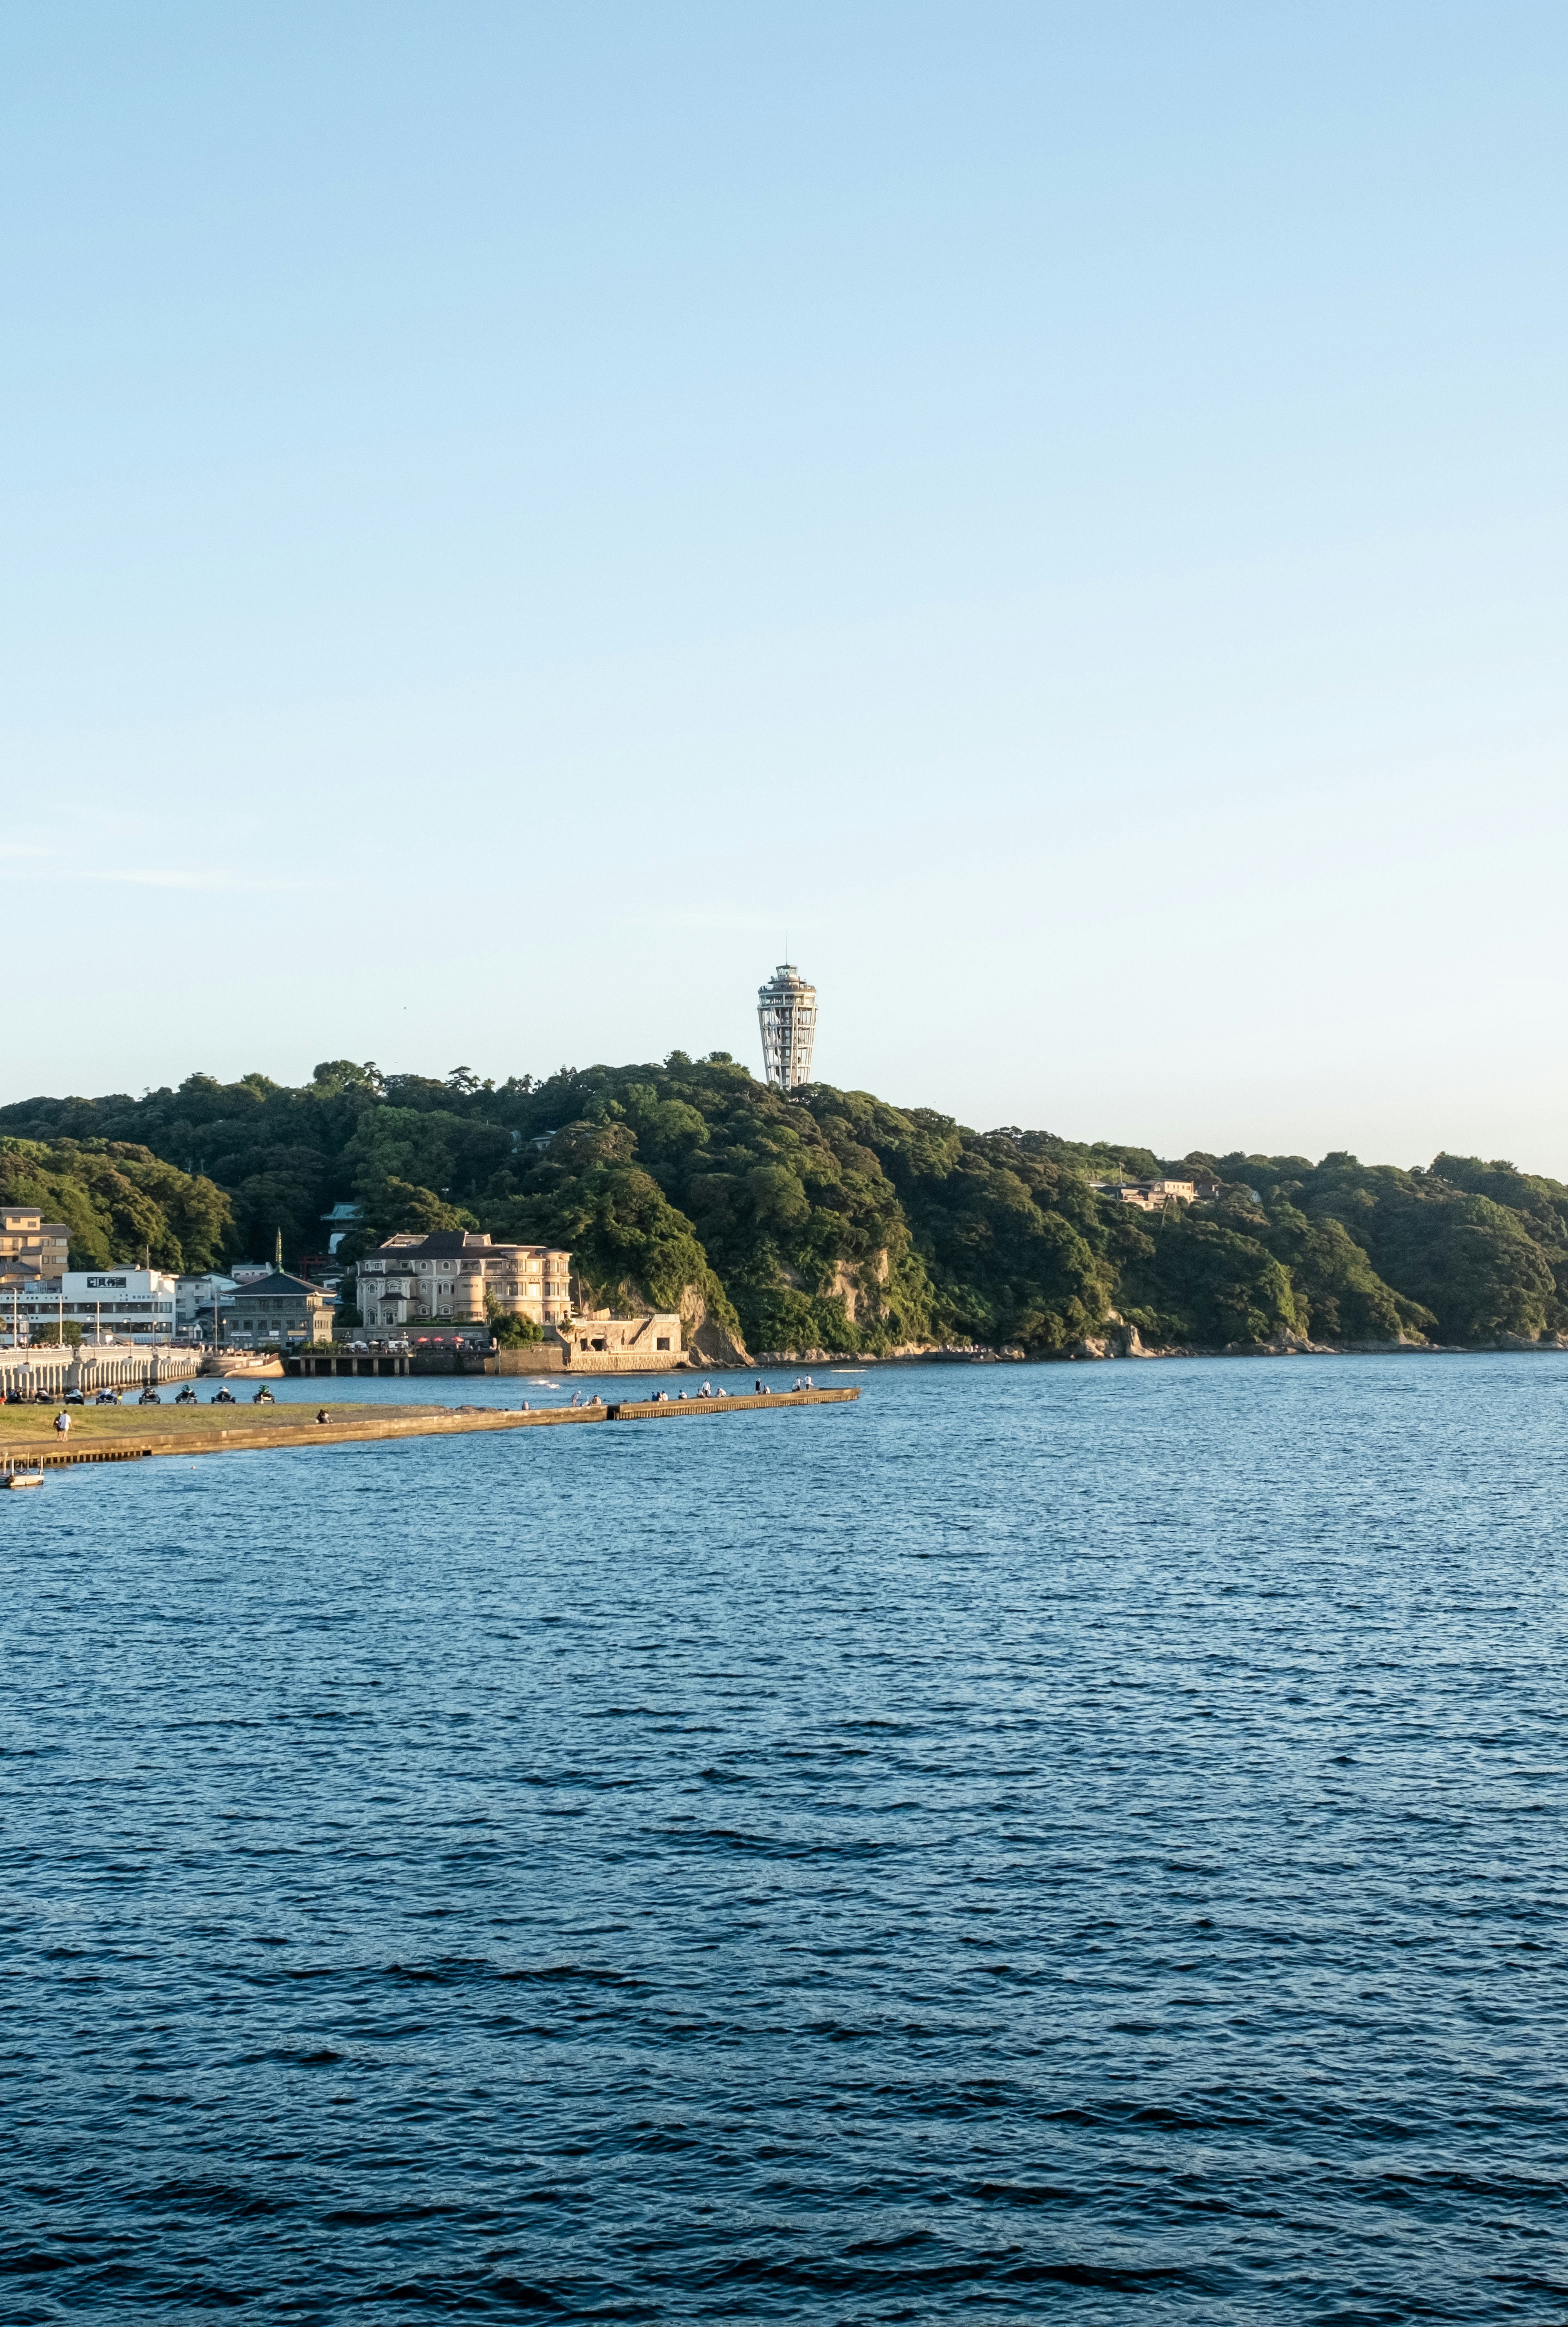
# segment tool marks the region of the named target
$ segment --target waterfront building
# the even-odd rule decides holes
[[[1197,1187],[1192,1180],[1151,1179],[1134,1181],[1094,1181],[1089,1185],[1098,1192],[1116,1196],[1123,1202],[1150,1211],[1161,1210],[1170,1203],[1190,1203],[1197,1199]]]
[[[538,1245],[492,1245],[488,1234],[444,1229],[425,1235],[406,1232],[390,1237],[358,1263],[359,1306],[367,1332],[400,1332],[419,1321],[486,1328],[492,1312],[527,1317],[541,1326],[565,1325],[572,1316],[569,1284],[570,1252]]]
[[[45,1222],[38,1207],[0,1204],[0,1263],[17,1262],[44,1276],[65,1270],[69,1264],[69,1228],[66,1224]]]
[[[770,1087],[788,1092],[810,1082],[817,1014],[817,989],[803,979],[793,964],[779,964],[772,979],[759,989],[759,1015],[766,1079]]]
[[[266,1342],[316,1341],[331,1341],[336,1304],[328,1294],[302,1278],[276,1270],[238,1285],[232,1296],[222,1301],[223,1339],[240,1346],[254,1346]]]
[[[117,1268],[107,1270],[67,1271],[15,1284],[6,1283],[0,1295],[0,1325],[26,1338],[52,1324],[75,1324],[88,1341],[98,1337],[169,1343],[175,1338],[177,1281],[173,1276],[151,1269]]]
[[[615,1317],[606,1309],[578,1314],[555,1335],[569,1350],[568,1363],[580,1365],[594,1357],[623,1361],[631,1369],[649,1364],[672,1363],[682,1350],[682,1326],[679,1313],[651,1313],[631,1317]]]

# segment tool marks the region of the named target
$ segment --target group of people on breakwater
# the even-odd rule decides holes
[[[705,1379],[698,1392],[694,1394],[684,1388],[676,1393],[673,1401],[667,1389],[657,1389],[651,1392],[648,1403],[695,1402],[727,1398],[735,1394],[722,1385],[715,1390],[709,1380]],[[597,1392],[585,1400],[581,1390],[574,1390],[570,1401],[571,1408],[598,1408],[603,1402]],[[815,1385],[811,1376],[798,1376],[791,1387],[794,1393],[813,1389]],[[755,1394],[761,1397],[770,1394],[764,1382],[759,1377],[755,1381]],[[518,1410],[526,1413],[532,1410],[529,1402],[524,1400]]]
[[[698,1401],[729,1397],[734,1394],[722,1385],[716,1391],[705,1378],[695,1397]],[[811,1378],[797,1376],[792,1387],[793,1393],[815,1388]],[[669,1392],[657,1389],[651,1395],[650,1403],[671,1402]],[[761,1396],[770,1394],[764,1382],[759,1377],[754,1383],[755,1395]],[[694,1395],[683,1389],[676,1394],[676,1402],[687,1402]]]

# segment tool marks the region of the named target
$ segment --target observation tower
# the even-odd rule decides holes
[[[787,1093],[810,1081],[817,1010],[816,988],[805,981],[792,964],[779,965],[773,977],[759,990],[759,1014],[766,1079],[769,1086]]]

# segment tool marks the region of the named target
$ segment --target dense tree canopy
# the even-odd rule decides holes
[[[40,1208],[46,1219],[69,1226],[71,1263],[79,1268],[143,1263],[174,1273],[202,1270],[213,1266],[232,1235],[229,1199],[207,1177],[188,1175],[135,1143],[64,1139],[44,1143],[0,1136],[0,1202]]]
[[[1442,1154],[1426,1169],[1237,1154],[1162,1160],[1142,1146],[1082,1144],[1014,1126],[978,1133],[933,1111],[819,1085],[788,1101],[722,1053],[696,1061],[677,1051],[663,1062],[483,1082],[460,1066],[443,1078],[383,1074],[374,1065],[325,1061],[299,1089],[253,1073],[227,1085],[203,1074],[145,1096],[28,1100],[0,1110],[0,1192],[70,1221],[74,1257],[88,1265],[141,1257],[170,1268],[269,1255],[279,1231],[291,1266],[322,1248],[324,1212],[342,1200],[364,1208],[356,1250],[394,1230],[466,1226],[571,1248],[581,1304],[680,1306],[760,1350],[865,1350],[967,1340],[1046,1354],[1070,1350],[1118,1316],[1154,1345],[1222,1348],[1300,1338],[1361,1345],[1423,1339],[1470,1346],[1554,1334],[1568,1325],[1568,1187],[1503,1163]],[[1190,1209],[1144,1215],[1090,1182],[1195,1169],[1213,1177],[1219,1193]]]

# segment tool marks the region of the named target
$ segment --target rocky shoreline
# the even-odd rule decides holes
[[[1087,1337],[1057,1350],[1031,1352],[1017,1345],[993,1347],[980,1344],[911,1345],[878,1354],[820,1350],[762,1352],[747,1363],[761,1366],[873,1367],[888,1365],[1049,1363],[1148,1360],[1363,1355],[1367,1356],[1558,1352],[1568,1350],[1568,1333],[1558,1332],[1534,1339],[1517,1334],[1475,1344],[1447,1344],[1419,1338],[1325,1342],[1287,1332],[1266,1342],[1235,1342],[1219,1345],[1146,1343],[1136,1327],[1113,1316],[1103,1333]]]

